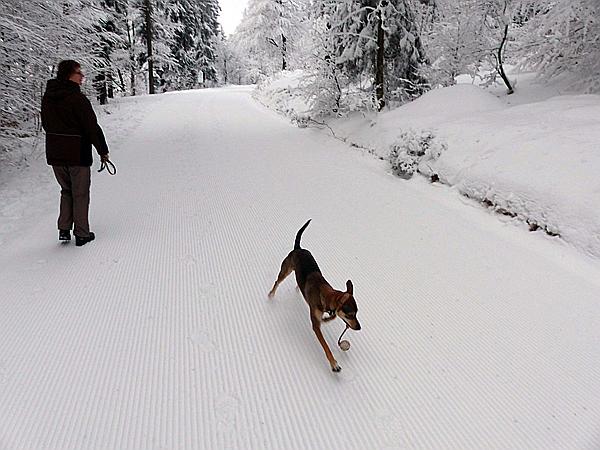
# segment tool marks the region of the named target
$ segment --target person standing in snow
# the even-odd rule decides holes
[[[64,60],[59,63],[56,78],[48,80],[41,107],[42,126],[46,133],[46,157],[48,165],[52,166],[56,179],[61,187],[60,210],[58,221],[59,240],[64,241],[72,240],[70,231],[74,224],[74,233],[77,246],[81,246],[95,239],[94,233],[90,231],[88,218],[90,194],[91,168],[93,160],[91,148],[93,143],[103,163],[109,160],[109,150],[102,130],[98,124],[97,119],[90,102],[80,89],[84,77],[79,62],[71,60]]]

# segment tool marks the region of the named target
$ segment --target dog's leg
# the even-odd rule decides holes
[[[290,253],[283,261],[281,267],[278,277],[271,290],[268,295],[269,299],[273,297],[280,283],[294,270],[293,263],[292,254]]]
[[[341,371],[341,367],[339,366],[322,334],[320,327],[322,312],[315,310],[311,314],[311,318],[312,326],[313,330],[317,337],[323,349],[330,364],[332,371],[337,372]]]

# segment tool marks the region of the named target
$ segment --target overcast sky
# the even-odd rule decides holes
[[[241,20],[244,8],[245,8],[248,0],[218,0],[221,7],[220,22],[226,35],[232,34]]]

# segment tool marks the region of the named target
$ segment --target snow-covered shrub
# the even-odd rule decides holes
[[[328,76],[318,70],[307,72],[299,86],[309,106],[308,113],[313,117],[319,118],[330,117],[342,117],[352,112],[361,111],[375,111],[377,102],[370,86],[365,88],[355,83],[351,83],[348,78],[333,65]]]
[[[447,147],[447,145],[434,135],[431,130],[422,130],[418,131],[410,129],[401,133],[397,139],[391,146],[390,152],[388,158],[394,173],[402,178],[409,179],[418,170],[419,164],[432,160],[436,160]]]
[[[304,75],[300,69],[293,71],[283,71],[275,75],[268,77],[262,77],[256,88],[252,93],[253,97],[259,101],[264,105],[294,120],[298,117],[304,116],[309,107],[299,86],[300,81]]]

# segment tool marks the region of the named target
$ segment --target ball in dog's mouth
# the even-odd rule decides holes
[[[344,340],[339,343],[339,345],[340,349],[344,351],[348,351],[350,348],[350,343],[348,340]]]

